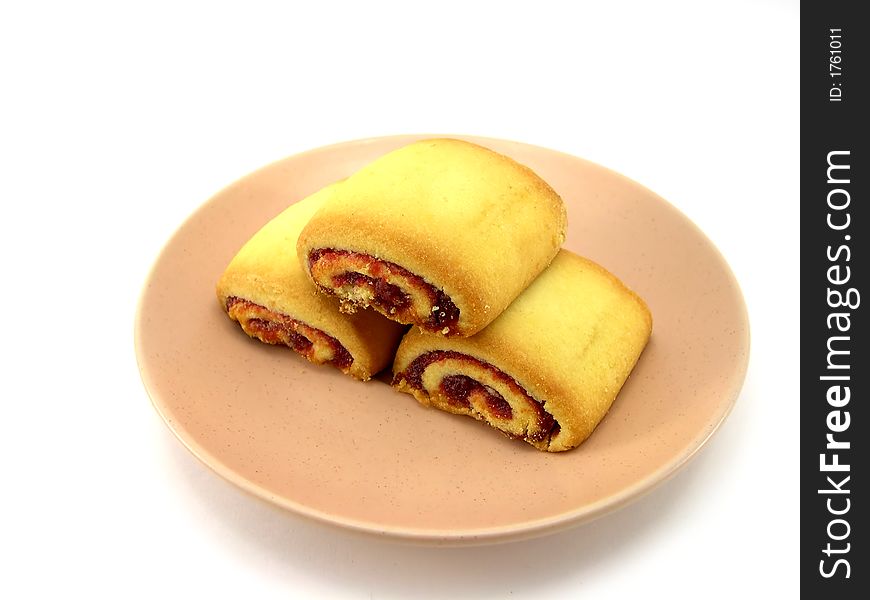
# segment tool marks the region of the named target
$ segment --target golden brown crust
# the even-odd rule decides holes
[[[652,317],[645,303],[614,276],[598,265],[566,250],[561,250],[550,266],[487,328],[471,338],[445,338],[412,330],[403,338],[396,355],[393,368],[398,389],[407,392],[407,369],[416,358],[433,351],[451,351],[463,354],[493,366],[512,377],[529,395],[541,403],[559,425],[545,449],[552,452],[574,448],[588,437],[606,413],[633,368],[649,338],[652,326]]]
[[[247,242],[233,259],[217,283],[216,293],[223,309],[227,311],[227,300],[234,297],[243,299],[318,330],[335,339],[353,356],[353,362],[347,372],[358,379],[366,380],[390,364],[395,347],[405,328],[370,311],[359,311],[353,315],[341,314],[337,301],[318,292],[299,263],[295,249],[299,233],[307,221],[340,184],[334,184],[291,206],[268,223]]]
[[[418,276],[448,296],[460,310],[459,322],[449,333],[468,337],[485,327],[550,263],[564,239],[566,223],[565,205],[556,193],[529,169],[507,157],[468,142],[449,139],[420,141],[383,156],[347,179],[333,197],[315,214],[299,236],[298,253],[307,270],[310,253],[320,249],[333,249],[365,254],[397,265]]]

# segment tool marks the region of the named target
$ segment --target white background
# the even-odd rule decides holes
[[[244,3],[1,3],[0,16],[0,234],[3,330],[0,437],[3,479],[0,596],[158,597],[326,598],[467,597],[623,598],[652,595],[674,598],[794,597],[798,582],[798,155],[799,147],[798,2],[647,2],[533,3],[436,3],[277,4]],[[680,475],[622,511],[562,534],[512,545],[459,549],[419,548],[375,540],[312,523],[250,498],[205,469],[183,449],[156,415],[139,380],[131,337],[138,293],[160,248],[186,216],[224,185],[266,163],[313,147],[363,137],[413,132],[462,133],[520,140],[582,156],[622,172],[667,198],[698,224],[727,257],[744,291],[752,323],[752,356],[746,384],[733,413],[707,447]]]

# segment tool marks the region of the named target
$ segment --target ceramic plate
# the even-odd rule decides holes
[[[159,256],[143,291],[136,320],[136,349],[142,378],[155,407],[185,446],[206,465],[241,488],[282,507],[326,522],[381,535],[439,543],[484,543],[538,535],[576,524],[623,505],[673,474],[707,441],[731,409],[744,379],[749,351],[748,319],[741,292],[726,262],[702,232],[665,200],[625,177],[584,160],[542,148],[495,139],[468,138],[530,166],[554,187],[567,204],[569,225],[565,247],[600,262],[646,299],[655,319],[652,338],[625,387],[593,435],[576,450],[558,454],[541,453],[523,442],[511,441],[480,422],[419,406],[413,397],[395,392],[381,379],[361,384],[331,368],[314,366],[285,348],[268,346],[248,338],[221,310],[213,290],[217,279],[239,247],[274,214],[325,185],[346,176],[382,154],[425,136],[400,136],[350,142],[318,149],[274,163],[236,182],[212,198],[183,224]]]

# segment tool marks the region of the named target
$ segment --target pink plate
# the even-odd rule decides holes
[[[394,391],[380,379],[361,384],[331,368],[313,366],[286,348],[270,347],[248,338],[221,312],[213,286],[233,255],[254,232],[286,206],[351,173],[378,156],[424,136],[400,136],[350,142],[322,148],[276,162],[232,184],[195,212],[165,246],[146,283],[136,318],[135,341],[141,376],[156,409],[185,446],[206,465],[241,488],[280,506],[326,522],[376,534],[430,543],[485,543],[540,535],[583,522],[625,504],[673,474],[707,441],[731,409],[744,380],[749,352],[749,324],[742,294],[726,262],[705,235],[665,200],[625,177],[584,160],[542,148],[500,140],[465,137],[528,164],[558,191],[567,204],[569,225],[565,246],[604,265],[646,300],[654,316],[654,336],[609,413],[589,439],[576,450],[552,455],[506,438],[481,423],[420,406],[412,397]]]

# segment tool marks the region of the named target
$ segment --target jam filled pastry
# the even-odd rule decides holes
[[[566,215],[564,204],[554,190],[531,170],[509,158],[472,143],[450,139],[434,139],[417,142],[385,155],[346,179],[299,235],[298,252],[301,261],[318,288],[341,298],[344,310],[352,311],[359,306],[371,306],[394,321],[416,325],[429,332],[451,336],[471,336],[493,321],[552,261],[565,237]]]
[[[315,364],[330,364],[359,380],[366,380],[389,365],[404,328],[372,311],[360,311],[352,315],[342,313],[336,300],[318,292],[300,265],[295,250],[298,234],[310,217],[339,184],[335,184],[291,206],[268,223],[247,242],[233,259],[217,283],[217,297],[231,319],[239,322],[246,334],[268,344],[284,344]]]
[[[411,329],[400,342],[393,368],[393,386],[414,396],[420,403],[487,422],[511,438],[523,439],[540,450],[555,452],[573,449],[587,438],[607,412],[636,363],[649,338],[652,324],[651,314],[644,302],[604,268],[563,249],[551,264],[491,325],[470,338],[445,338]]]

